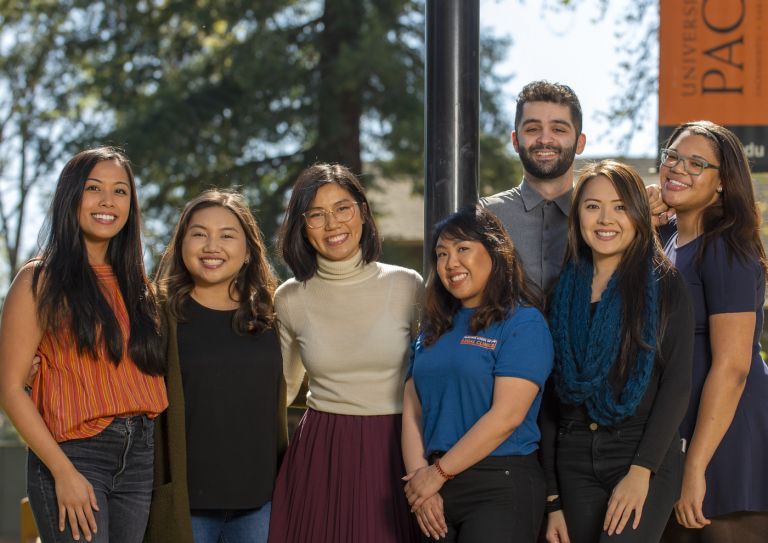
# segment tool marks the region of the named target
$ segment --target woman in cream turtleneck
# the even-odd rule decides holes
[[[306,370],[308,378],[307,410],[291,442],[276,482],[269,543],[417,542],[419,535],[403,495],[400,441],[403,388],[411,341],[417,327],[417,312],[423,293],[422,278],[414,271],[377,262],[382,248],[372,213],[359,180],[341,165],[317,164],[306,169],[295,183],[279,238],[280,254],[295,275],[277,289],[275,303],[280,329],[288,402],[294,401]]]

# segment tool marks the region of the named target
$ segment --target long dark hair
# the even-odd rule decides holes
[[[677,126],[665,144],[667,148],[685,133],[702,136],[707,139],[720,164],[719,173],[722,189],[716,202],[704,209],[702,217],[703,233],[698,258],[701,259],[708,244],[718,237],[722,237],[733,253],[743,259],[754,257],[758,259],[764,270],[768,273],[768,265],[764,248],[760,238],[760,213],[756,202],[748,158],[742,144],[732,131],[709,121],[693,121]]]
[[[161,345],[157,304],[144,270],[141,240],[141,220],[134,176],[128,160],[121,150],[111,147],[100,147],[79,152],[64,167],[59,177],[49,213],[47,237],[33,274],[32,288],[36,301],[38,317],[47,331],[68,326],[76,341],[78,350],[99,359],[102,344],[108,359],[117,366],[124,355],[124,338],[115,314],[99,287],[96,276],[89,263],[83,235],[78,218],[85,183],[94,166],[103,161],[115,161],[125,169],[130,185],[130,211],[126,224],[109,243],[106,258],[116,276],[130,322],[130,332],[128,340],[128,354],[140,370],[146,374],[157,375],[164,372],[165,358]]]
[[[445,331],[451,328],[454,316],[461,307],[461,302],[448,292],[436,272],[437,261],[436,246],[441,237],[453,240],[477,241],[483,244],[492,261],[492,269],[483,293],[482,303],[474,313],[470,322],[470,332],[475,333],[496,322],[504,320],[512,309],[521,303],[541,309],[540,301],[532,289],[526,285],[523,269],[512,242],[503,226],[493,213],[478,205],[468,205],[436,225],[433,231],[430,249],[430,256],[432,267],[426,286],[425,318],[422,327],[425,345],[433,344]]]
[[[319,188],[330,183],[335,183],[350,193],[352,197],[357,203],[363,220],[361,241],[360,242],[364,262],[368,263],[378,260],[381,254],[381,242],[370,205],[366,197],[362,186],[356,176],[347,167],[337,164],[318,163],[306,168],[299,176],[293,187],[283,223],[278,233],[278,251],[298,281],[305,281],[311,278],[317,270],[316,251],[309,242],[305,233],[305,224],[303,213],[307,211]]]
[[[638,349],[649,349],[648,345],[642,340],[643,322],[642,316],[646,314],[645,297],[649,260],[661,279],[659,325],[657,333],[657,346],[661,346],[661,337],[666,323],[669,294],[667,288],[666,275],[673,273],[670,263],[664,255],[659,239],[652,224],[649,201],[642,178],[632,167],[612,160],[605,160],[585,166],[582,171],[573,193],[573,202],[569,216],[568,240],[565,261],[592,262],[592,251],[582,236],[580,225],[580,205],[584,191],[589,182],[599,176],[604,176],[610,181],[624,205],[627,214],[635,229],[635,236],[623,254],[617,269],[617,288],[623,303],[621,348],[619,352],[619,360],[616,367],[620,375],[626,376],[631,365],[636,361]]]
[[[188,229],[190,221],[195,212],[212,207],[221,207],[233,213],[238,220],[244,232],[248,262],[241,268],[230,288],[230,295],[240,303],[233,317],[233,328],[240,333],[259,333],[273,326],[275,319],[273,301],[274,292],[277,286],[277,281],[267,259],[262,233],[243,196],[237,192],[218,190],[207,190],[185,205],[175,228],[171,240],[161,260],[156,276],[156,281],[172,315],[178,319],[183,319],[182,304],[189,297],[194,285],[194,280],[183,262],[182,253],[182,245]]]

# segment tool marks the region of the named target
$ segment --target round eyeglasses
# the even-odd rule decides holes
[[[661,149],[661,164],[669,168],[673,168],[682,160],[684,171],[689,174],[695,176],[701,175],[705,169],[710,168],[718,170],[720,166],[712,164],[702,159],[696,157],[692,157],[680,154],[676,149]]]
[[[356,206],[360,206],[358,202],[343,202],[335,205],[330,211],[322,208],[313,208],[307,211],[302,214],[308,227],[312,229],[322,228],[326,225],[329,215],[333,217],[336,221],[343,223],[349,222],[355,215]]]

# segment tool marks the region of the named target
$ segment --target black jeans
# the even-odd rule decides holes
[[[440,492],[444,502],[445,517],[448,528],[447,538],[440,542],[459,543],[535,543],[542,517],[545,498],[545,478],[535,452],[534,453],[526,456],[490,456],[446,482]],[[423,541],[433,541],[427,537]]]
[[[90,438],[72,440],[58,444],[76,468],[92,485],[100,510],[94,512],[98,532],[93,534],[92,543],[141,543],[147,522],[152,491],[153,472],[154,422],[143,415],[116,419],[99,434]],[[33,452],[28,451],[27,484],[30,502],[41,539],[43,543],[74,543],[68,520],[64,532],[58,531],[58,505],[54,479],[50,471]],[[79,543],[86,541],[81,531]]]
[[[558,434],[557,457],[557,469],[563,506],[568,532],[572,543],[630,543],[657,543],[660,539],[675,502],[679,496],[682,480],[683,456],[678,438],[674,439],[658,471],[651,475],[649,490],[642,512],[642,517],[637,530],[632,528],[633,514],[621,534],[609,536],[603,530],[603,524],[611,492],[628,471],[643,433],[644,426],[636,424],[609,428],[592,427],[580,422],[571,421],[562,424]]]

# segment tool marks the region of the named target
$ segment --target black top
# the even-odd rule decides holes
[[[282,362],[278,337],[273,329],[257,335],[236,333],[231,325],[235,311],[217,311],[202,306],[190,297],[183,305],[183,317],[177,325],[179,355],[183,384],[186,422],[188,491],[191,509],[250,509],[259,507],[271,499],[277,469],[279,424],[278,403]]]
[[[659,352],[655,360],[654,369],[646,391],[634,414],[618,426],[629,426],[644,425],[645,429],[632,463],[656,472],[670,447],[679,443],[678,427],[687,408],[691,384],[694,321],[691,303],[685,283],[675,270],[666,275],[661,293],[668,292],[667,316]],[[577,406],[562,404],[557,399],[551,379],[546,386],[540,419],[542,433],[541,448],[542,461],[547,478],[547,495],[559,494],[555,462],[557,432],[559,423],[576,421],[588,424],[593,423],[583,405]],[[619,390],[621,385],[614,384]]]

